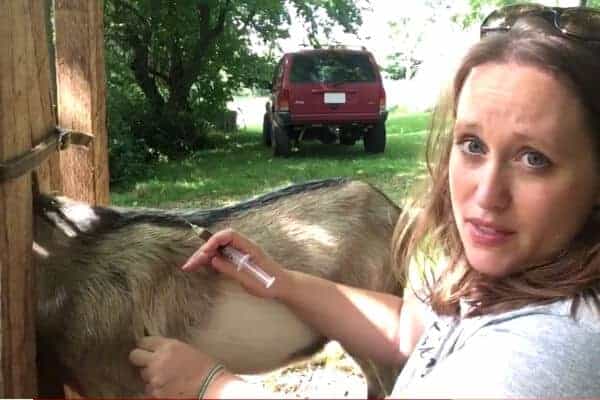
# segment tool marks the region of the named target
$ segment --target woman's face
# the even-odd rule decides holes
[[[549,261],[564,249],[583,226],[600,197],[598,167],[592,133],[584,122],[584,117],[579,101],[567,86],[548,73],[536,68],[512,63],[489,63],[472,69],[462,89],[457,107],[457,116],[449,164],[449,183],[454,218],[470,265],[480,272],[494,276],[503,276]]]

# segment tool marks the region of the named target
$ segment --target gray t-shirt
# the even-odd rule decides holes
[[[571,314],[572,300],[560,301],[546,305],[530,306],[500,314],[467,318],[438,316],[429,311],[431,318],[426,318],[426,329],[406,364],[394,387],[391,398],[556,398],[560,397],[579,398],[600,398],[600,317],[590,298],[581,302],[575,315]]]

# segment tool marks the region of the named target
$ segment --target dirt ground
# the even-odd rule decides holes
[[[357,365],[342,349],[337,342],[330,342],[324,350],[311,359],[264,375],[242,376],[245,380],[262,384],[268,392],[281,393],[286,398],[336,399],[343,398],[366,398],[367,391],[365,379]]]

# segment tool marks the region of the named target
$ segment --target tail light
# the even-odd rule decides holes
[[[282,88],[279,93],[277,100],[277,109],[280,111],[289,111],[290,95],[289,89],[285,88]]]
[[[386,94],[384,89],[382,88],[381,87],[379,102],[379,109],[380,113],[382,113],[386,111]]]

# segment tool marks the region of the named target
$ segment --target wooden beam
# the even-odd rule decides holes
[[[29,174],[0,184],[0,376],[0,397],[33,397],[36,393],[35,338],[35,282],[31,256],[32,236],[32,213],[31,180]],[[51,131],[55,123],[52,113],[48,58],[43,3],[36,0],[12,0],[0,2],[0,161],[7,161],[28,151],[34,144]],[[58,159],[55,155],[52,160],[39,169],[42,179],[41,185],[46,188],[60,186],[60,180],[57,170],[53,172],[50,164],[58,165]]]
[[[106,128],[105,81],[103,42],[103,1],[75,0],[56,0],[55,7],[58,121],[60,126],[75,130],[92,133],[95,138],[91,149],[71,148],[61,154],[61,167],[63,183],[63,193],[70,197],[94,204],[107,204],[109,200],[108,145]]]
[[[49,48],[48,37],[49,17],[49,9],[41,4],[39,0],[29,0],[32,17],[31,27],[34,40],[34,49],[36,68],[36,75],[32,83],[36,88],[30,97],[30,113],[37,118],[32,118],[32,128],[31,132],[33,145],[40,143],[54,130],[56,123],[56,104],[53,85],[55,77],[52,65],[54,65],[53,53]],[[62,182],[58,152],[52,156],[36,170],[41,191],[46,192],[55,191],[62,192]]]

